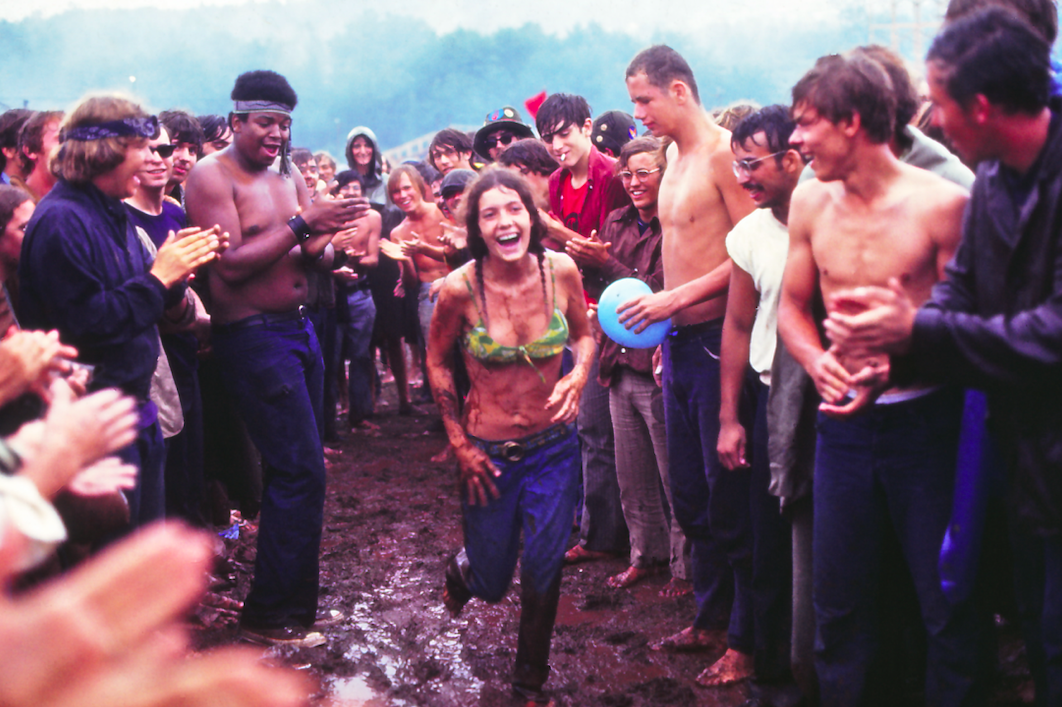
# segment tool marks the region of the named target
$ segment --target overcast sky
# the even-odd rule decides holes
[[[766,18],[781,19],[798,24],[837,21],[839,8],[866,2],[884,4],[886,0],[829,0],[825,2],[809,2],[805,0],[759,0],[755,3],[743,0],[657,0],[651,3],[641,0],[393,0],[387,2],[351,0],[356,4],[381,14],[398,14],[420,18],[428,22],[442,35],[459,28],[476,29],[488,33],[502,27],[520,26],[529,22],[537,23],[549,32],[564,33],[565,29],[580,24],[596,23],[607,29],[625,31],[643,36],[654,31],[707,32],[720,19],[754,25]],[[50,15],[72,9],[163,7],[177,9],[215,5],[253,5],[258,0],[0,0],[0,19],[17,21],[35,13]],[[297,4],[312,4],[313,0],[285,0]],[[938,4],[939,0],[921,0],[925,6]]]

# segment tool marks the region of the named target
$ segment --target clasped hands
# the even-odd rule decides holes
[[[823,325],[831,345],[816,361],[811,372],[817,388],[824,401],[820,408],[825,414],[837,417],[851,416],[873,402],[888,385],[890,369],[889,354],[905,353],[908,348],[917,309],[897,278],[890,278],[886,287],[866,286],[835,292],[828,297],[827,307],[830,313]],[[854,374],[847,371],[837,360],[841,357],[866,360],[866,365]],[[845,405],[839,405],[851,391],[855,391],[852,400]]]

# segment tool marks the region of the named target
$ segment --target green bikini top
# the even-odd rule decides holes
[[[566,345],[569,337],[568,323],[562,311],[556,307],[556,287],[552,264],[550,270],[555,306],[546,332],[539,338],[525,345],[507,346],[498,343],[489,335],[482,313],[477,324],[467,331],[461,341],[465,349],[472,357],[484,362],[507,363],[523,361],[534,367],[534,360],[547,358],[561,354]],[[476,299],[471,283],[466,276],[464,281],[475,303]]]

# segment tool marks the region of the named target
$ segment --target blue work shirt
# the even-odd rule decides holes
[[[96,366],[90,390],[116,387],[144,403],[159,354],[159,340],[156,326],[166,307],[177,303],[184,292],[181,286],[168,291],[158,279],[149,273],[152,261],[130,221],[124,203],[103,193],[93,184],[76,185],[61,179],[38,205],[28,225],[21,250],[19,318],[26,329],[58,330],[62,341],[79,349],[79,361]]]

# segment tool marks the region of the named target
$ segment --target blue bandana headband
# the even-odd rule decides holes
[[[104,139],[114,137],[131,137],[154,138],[159,135],[159,124],[156,116],[149,116],[145,117],[134,117],[118,120],[88,125],[84,125],[64,130],[59,141],[74,140],[88,141]]]

